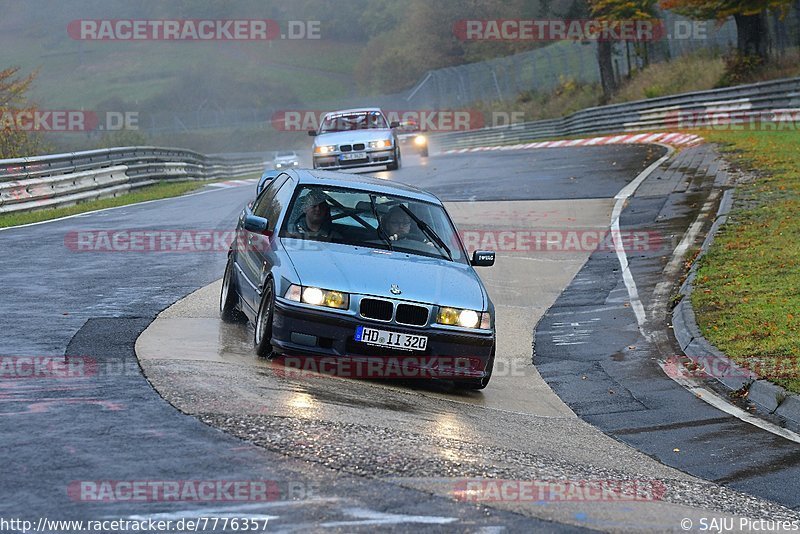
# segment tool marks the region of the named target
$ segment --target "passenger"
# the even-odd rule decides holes
[[[381,222],[390,240],[395,241],[409,238],[413,221],[405,211],[398,206],[394,206],[383,216]]]
[[[412,228],[416,227],[415,223],[406,211],[399,206],[394,206],[382,217],[382,224],[391,241],[414,241],[433,246],[433,243],[418,233],[412,232]]]

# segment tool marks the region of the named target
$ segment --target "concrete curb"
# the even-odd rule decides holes
[[[701,334],[691,302],[691,295],[698,265],[696,260],[692,266],[685,281],[680,289],[681,300],[673,310],[672,317],[673,332],[684,354],[699,359],[708,358],[715,362],[716,367],[730,370],[709,380],[720,389],[729,393],[746,393],[748,400],[761,410],[778,417],[785,426],[795,429],[800,429],[800,397],[768,381],[755,377],[752,372],[737,365],[714,346]],[[714,221],[701,247],[697,260],[707,253],[719,228],[726,222],[733,203],[733,189],[729,189],[724,192]],[[726,181],[721,179],[719,173],[715,186],[724,186]]]

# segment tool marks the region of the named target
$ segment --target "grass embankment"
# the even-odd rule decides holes
[[[72,206],[60,207],[30,212],[4,214],[0,215],[0,228],[10,227],[44,221],[78,214],[96,210],[133,204],[146,201],[155,200],[179,196],[199,189],[218,180],[210,180],[206,181],[165,181],[114,197],[83,202]],[[238,178],[240,179],[257,178],[259,173]]]
[[[734,360],[756,371],[759,375],[795,392],[800,392],[800,149],[800,131],[784,131],[780,132],[706,132],[702,135],[709,141],[720,143],[728,158],[753,175],[754,180],[738,185],[735,196],[736,200],[727,224],[723,225],[709,253],[701,259],[692,301],[701,330],[708,340]]]

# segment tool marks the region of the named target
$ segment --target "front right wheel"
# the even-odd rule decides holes
[[[399,147],[395,147],[394,162],[387,165],[387,170],[393,171],[398,170],[401,166],[401,155]]]

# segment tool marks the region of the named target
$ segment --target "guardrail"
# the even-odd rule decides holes
[[[526,141],[586,134],[632,132],[659,129],[690,129],[714,119],[722,114],[733,120],[746,121],[753,117],[764,118],[771,113],[800,112],[800,78],[792,78],[726,88],[688,93],[631,102],[584,109],[562,118],[528,122],[468,131],[430,134],[429,141],[432,152],[481,146],[520,143]]]
[[[164,180],[206,180],[240,176],[261,171],[265,165],[260,158],[246,158],[230,159],[222,157],[211,157],[190,150],[150,147],[123,147],[34,157],[0,160],[0,213],[18,212],[74,204],[82,201],[112,196]]]

